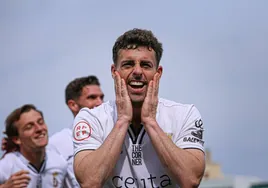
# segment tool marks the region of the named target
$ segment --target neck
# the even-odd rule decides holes
[[[142,127],[141,122],[141,108],[139,107],[133,107],[133,112],[132,125],[131,127],[135,134],[136,135],[138,135]]]
[[[45,148],[42,149],[37,151],[28,151],[21,149],[20,150],[21,154],[38,170],[39,171],[43,162],[45,158]]]

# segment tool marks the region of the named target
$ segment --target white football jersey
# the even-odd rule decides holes
[[[48,147],[56,150],[67,160],[68,164],[67,174],[68,178],[65,179],[65,187],[68,188],[78,188],[80,187],[75,177],[73,167],[73,157],[74,151],[73,147],[72,134],[72,129],[70,128],[64,128],[64,129],[54,134],[49,138],[49,142]]]
[[[65,159],[60,155],[54,151],[47,149],[46,152],[46,156],[44,161],[39,171],[39,173],[34,166],[30,164],[28,160],[19,152],[13,152],[6,154],[4,158],[0,160],[0,184],[4,183],[9,179],[11,175],[21,170],[25,170],[29,171],[29,175],[31,179],[27,187],[30,188],[46,188],[50,187],[59,188],[63,187],[64,179],[66,178],[67,170],[67,163]]]
[[[111,178],[106,182],[105,187],[140,187],[144,188],[159,187],[179,187],[171,177],[170,177],[160,161],[148,135],[143,127],[138,136],[136,137],[131,128],[129,127],[122,150]],[[204,151],[203,130],[204,132],[203,123],[200,114],[194,105],[190,105],[177,103],[164,99],[159,99],[156,118],[159,125],[171,140],[180,148],[195,148]],[[99,148],[105,140],[113,128],[117,120],[117,114],[115,102],[109,101],[94,109],[83,108],[76,117],[74,121],[73,134],[74,150],[75,154],[83,150],[93,150]]]

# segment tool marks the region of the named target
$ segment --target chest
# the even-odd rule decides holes
[[[113,186],[118,187],[122,186],[123,187],[176,187],[175,183],[172,180],[164,168],[153,146],[149,137],[143,128],[139,134],[140,135],[135,136],[131,130],[129,130],[125,139],[124,144],[115,168],[114,175],[110,182]]]
[[[28,187],[33,188],[42,188],[47,187],[60,188],[63,186],[63,182],[65,177],[65,171],[59,167],[55,166],[51,166],[47,168],[45,168],[41,171],[39,172],[32,167],[32,166],[24,164],[24,163],[17,162],[11,169],[10,174],[11,175],[21,170],[25,170],[29,171],[30,181],[28,185]]]

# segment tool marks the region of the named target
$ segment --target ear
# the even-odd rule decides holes
[[[113,78],[115,77],[115,73],[116,69],[115,64],[112,64],[111,67],[111,74]]]
[[[12,136],[12,140],[15,144],[20,145],[21,145],[21,141],[18,136],[14,136],[13,138]]]
[[[68,100],[67,104],[69,108],[72,112],[73,114],[77,114],[77,113],[79,110],[79,106],[74,100],[70,99],[71,100]]]
[[[160,78],[161,78],[163,70],[163,67],[162,66],[158,66],[157,71],[158,74],[159,72]]]

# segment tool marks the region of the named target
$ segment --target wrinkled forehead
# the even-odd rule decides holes
[[[156,63],[156,54],[154,50],[151,48],[145,47],[141,47],[143,46],[132,49],[133,48],[127,49],[120,49],[118,53],[118,61],[116,62],[120,62],[128,60],[140,61],[144,60],[146,61],[150,61],[154,63]]]

